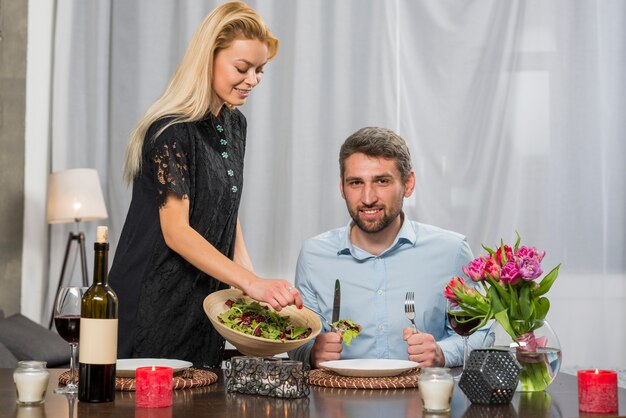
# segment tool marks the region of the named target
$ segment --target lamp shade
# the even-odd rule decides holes
[[[82,169],[70,169],[56,172],[49,174],[48,191],[47,219],[50,224],[84,221],[94,221],[108,218],[108,216],[97,171],[93,169],[80,168]]]

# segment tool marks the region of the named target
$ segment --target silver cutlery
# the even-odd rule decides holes
[[[319,316],[331,329],[332,332],[337,331],[337,330],[321,313],[314,309],[308,306],[304,305],[304,307],[305,307],[313,312]]]
[[[404,308],[406,317],[411,321],[413,332],[417,332],[417,328],[415,322],[415,318],[416,316],[415,311],[414,292],[410,291],[406,293]]]

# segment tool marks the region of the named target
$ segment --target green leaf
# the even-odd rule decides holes
[[[561,264],[558,264],[553,270],[544,277],[537,288],[533,290],[533,295],[536,297],[541,296],[547,293],[550,289],[558,276],[558,272]]]
[[[495,256],[495,251],[490,248],[485,246],[486,245],[482,245],[482,248],[486,250],[491,256]]]
[[[541,297],[535,300],[535,302],[536,320],[541,320],[545,319],[550,308],[550,304],[549,300],[545,297]]]
[[[519,319],[521,316],[520,305],[520,301],[519,301],[517,292],[513,287],[512,285],[508,284],[508,286],[510,297],[510,315],[512,318]]]
[[[519,247],[519,243],[520,245],[521,238],[517,230],[516,231],[517,239],[515,244],[514,247],[514,251],[516,251]]]
[[[487,279],[490,283],[492,286],[489,290],[494,289],[503,301],[503,303],[507,306],[511,305],[510,304],[510,296],[505,288],[500,285],[497,281],[492,278],[487,277]]]
[[[531,294],[529,285],[524,285],[520,291],[519,300],[519,305],[521,316],[525,321],[530,320],[534,312],[534,305],[531,301]]]
[[[514,331],[511,326],[509,318],[506,310],[505,310],[498,312],[495,314],[495,318],[505,330],[512,338],[515,341],[517,341],[517,337]]]

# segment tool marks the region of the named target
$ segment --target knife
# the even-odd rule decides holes
[[[339,320],[340,310],[341,298],[341,294],[340,283],[339,279],[336,279],[335,284],[334,293],[334,297],[332,315],[332,322],[333,324]]]

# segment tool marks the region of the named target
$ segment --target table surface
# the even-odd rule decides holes
[[[374,390],[334,389],[311,386],[310,397],[298,399],[281,399],[250,395],[244,395],[225,392],[223,370],[214,370],[219,376],[218,382],[209,386],[182,390],[175,390],[172,407],[155,409],[135,408],[134,392],[117,392],[115,402],[102,404],[91,404],[69,399],[53,393],[62,369],[50,369],[50,379],[45,402],[42,406],[34,407],[17,406],[15,402],[16,396],[12,377],[13,369],[0,369],[0,417],[32,418],[83,417],[124,417],[145,418],[197,417],[254,418],[259,417],[278,418],[294,417],[303,418],[384,417],[388,418],[399,417],[409,418],[430,417],[517,417],[572,417],[585,416],[578,411],[577,378],[572,375],[560,373],[546,392],[528,393],[516,393],[511,403],[503,406],[472,405],[457,385],[454,390],[451,414],[429,414],[422,412],[422,406],[417,389]],[[626,389],[619,388],[619,413],[626,416]]]

